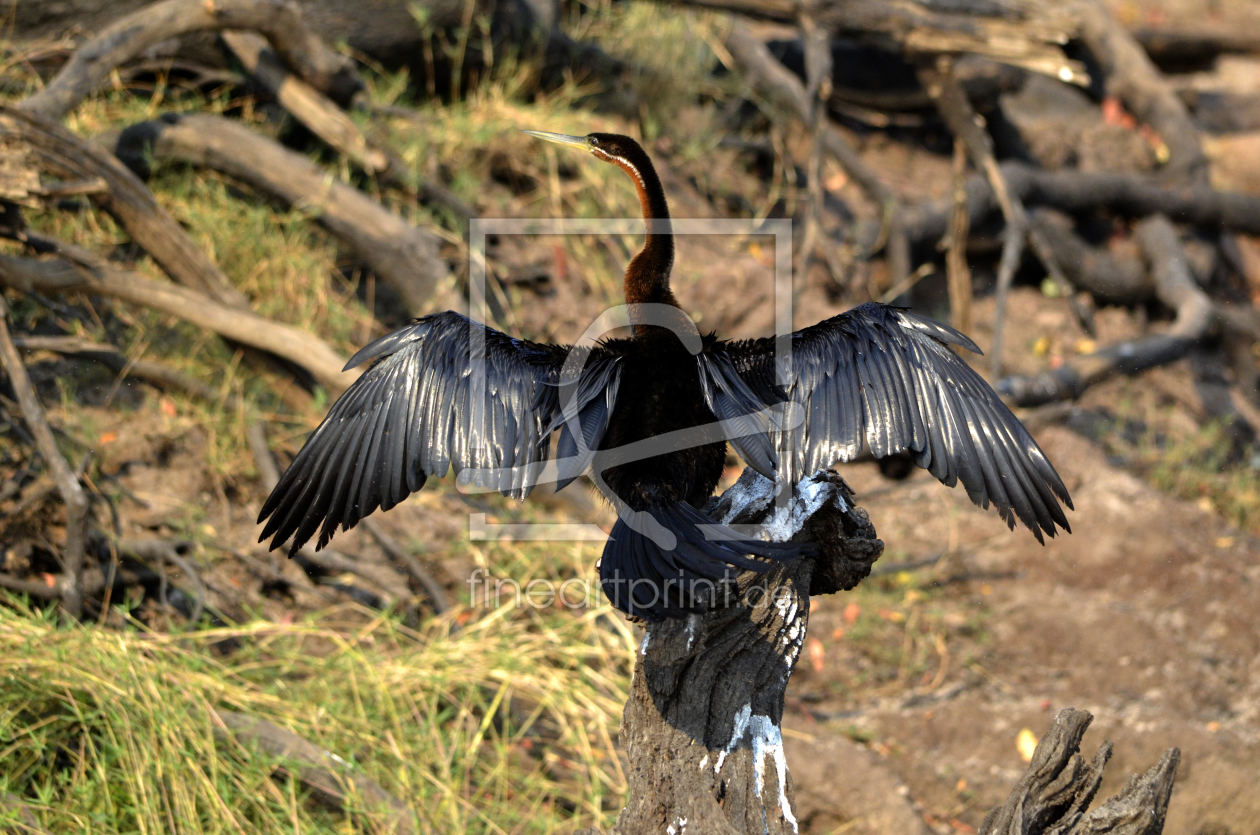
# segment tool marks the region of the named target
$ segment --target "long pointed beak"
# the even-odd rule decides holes
[[[590,143],[587,137],[567,135],[562,134],[530,130],[523,130],[522,132],[534,137],[559,144],[583,150],[590,150]]]

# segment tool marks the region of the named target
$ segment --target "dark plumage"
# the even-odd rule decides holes
[[[634,179],[649,229],[644,248],[629,264],[624,285],[635,334],[587,349],[575,379],[563,379],[568,347],[518,340],[450,312],[425,317],[366,346],[346,366],[375,363],[335,405],[306,443],[262,508],[263,534],[275,548],[291,538],[290,554],[318,533],[318,547],[379,507],[387,509],[450,468],[471,472],[477,484],[523,499],[538,481],[552,431],[559,430],[556,455],[562,487],[587,468],[620,512],[600,564],[602,586],[613,603],[628,614],[654,619],[703,610],[712,590],[743,569],[762,571],[811,547],[749,540],[709,520],[700,512],[721,478],[727,440],[757,471],[793,482],[837,461],[852,460],[866,444],[877,458],[908,450],[917,464],[951,487],[961,481],[972,501],[985,508],[991,503],[1011,528],[1018,517],[1040,540],[1069,526],[1059,502],[1072,506],[1061,479],[1027,431],[951,346],[979,350],[961,333],[908,311],[870,303],[791,335],[791,364],[785,378],[777,381],[773,338],[732,342],[703,337],[698,350],[642,311],[677,308],[669,283],[674,251],[664,194],[650,160],[633,139],[604,133],[580,137],[534,134],[585,150],[624,169]],[[787,424],[773,422],[768,407],[786,408]],[[697,427],[711,427],[699,438],[678,438]],[[484,375],[470,359],[484,354]]]

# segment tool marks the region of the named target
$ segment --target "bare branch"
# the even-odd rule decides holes
[[[0,137],[12,137],[24,143],[41,170],[67,181],[87,181],[99,178],[105,181],[109,190],[94,199],[123,226],[139,246],[149,253],[168,275],[178,283],[209,296],[221,304],[245,308],[249,302],[183,229],[160,205],[145,185],[114,156],[86,142],[63,127],[38,115],[0,105]]]
[[[1186,355],[1192,347],[1206,337],[1215,319],[1215,307],[1193,280],[1176,230],[1165,216],[1155,215],[1137,225],[1135,232],[1151,271],[1155,297],[1177,313],[1175,323],[1167,332],[1108,346],[1088,356],[1062,366],[1054,371],[1032,376],[1014,376],[1000,380],[994,388],[1019,406],[1031,406],[1078,397],[1089,387],[1118,373],[1133,375],[1149,368],[1170,363]]]
[[[1203,152],[1196,129],[1185,106],[1133,36],[1119,24],[1101,0],[1083,0],[1077,5],[1081,27],[1081,37],[1102,66],[1107,93],[1118,97],[1137,118],[1155,130],[1167,147],[1169,168],[1195,185],[1204,185],[1207,181],[1208,162]]]
[[[904,233],[899,202],[889,187],[870,169],[829,120],[823,118],[819,127],[819,138],[826,152],[832,156],[880,210],[882,228],[877,240],[884,241],[890,276],[890,287],[906,279],[910,271],[910,250]],[[736,20],[724,44],[738,70],[757,92],[810,125],[813,108],[810,96],[798,78],[772,56],[765,44],[750,33],[745,25]]]
[[[210,167],[252,185],[288,205],[299,206],[314,215],[328,230],[351,246],[399,294],[408,312],[417,316],[425,313],[435,291],[448,276],[446,264],[438,255],[439,240],[433,234],[408,223],[356,189],[342,183],[306,157],[293,152],[238,123],[216,115],[191,114],[136,124],[121,132],[117,154],[131,165],[142,166],[150,153],[156,159],[174,160]]]
[[[344,359],[319,338],[303,330],[269,320],[251,311],[228,307],[185,287],[144,277],[134,272],[102,262],[92,270],[63,259],[40,260],[0,255],[0,285],[27,292],[59,293],[81,291],[112,297],[166,312],[242,344],[270,352],[306,369],[321,383],[339,395],[362,373],[355,368],[342,373]]]
[[[225,31],[220,34],[224,42],[258,83],[276,98],[284,108],[328,145],[347,157],[371,176],[385,171],[391,162],[384,152],[371,146],[356,124],[336,105],[308,84],[292,74],[269,48],[266,39],[252,32]]]
[[[443,588],[416,557],[404,550],[379,524],[374,518],[364,518],[361,523],[381,548],[394,563],[403,567],[424,591],[435,613],[441,614],[450,608],[450,603]]]
[[[211,29],[249,29],[264,32],[282,59],[297,74],[339,102],[346,103],[361,87],[350,60],[328,48],[305,24],[298,3],[287,0],[163,0],[117,20],[79,48],[54,79],[45,88],[20,104],[21,110],[56,122],[75,108],[82,99],[98,88],[115,68],[152,45],[189,32]]]
[[[76,474],[67,463],[58,448],[37,395],[10,335],[7,322],[7,306],[0,295],[0,360],[19,401],[27,427],[36,441],[41,456],[54,476],[66,509],[66,531],[59,593],[66,613],[77,620],[82,615],[83,593],[82,583],[88,518],[88,500]]]

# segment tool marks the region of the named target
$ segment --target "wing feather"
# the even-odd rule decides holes
[[[780,430],[776,439],[784,456],[785,475],[793,481],[836,460],[853,460],[864,442],[877,458],[908,450],[915,462],[950,487],[961,481],[970,499],[981,508],[993,503],[1000,517],[1012,527],[1018,518],[1041,541],[1043,533],[1054,536],[1058,528],[1070,530],[1060,503],[1073,507],[1065,485],[1036,442],[982,378],[954,352],[952,345],[979,353],[974,343],[961,333],[915,313],[871,303],[792,334],[792,377],[786,386],[788,399],[804,408],[805,421],[799,428]],[[725,352],[737,373],[753,388],[774,379],[775,338],[718,344],[715,352]]]
[[[475,468],[480,480],[508,495],[524,498],[532,489],[549,446],[548,435],[558,419],[559,401],[554,391],[569,349],[517,340],[449,311],[420,319],[380,339],[358,352],[348,367],[371,360],[374,365],[338,400],[295,458],[262,508],[259,521],[265,523],[261,539],[272,538],[272,548],[291,538],[290,553],[294,553],[319,530],[318,547],[324,546],[337,528],[348,529],[377,508],[389,509],[423,486],[430,475],[443,476],[452,466],[458,471]],[[598,438],[603,434],[613,407],[620,366],[597,348],[588,353],[578,379],[577,407],[584,436]],[[471,338],[479,327],[484,335],[485,401],[474,401]]]

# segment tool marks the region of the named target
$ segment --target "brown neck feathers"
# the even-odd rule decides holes
[[[629,153],[609,159],[628,173],[636,185],[644,218],[647,224],[647,234],[643,249],[632,259],[625,273],[624,290],[627,303],[660,303],[678,306],[668,283],[674,257],[674,245],[667,204],[660,181],[649,158],[641,149],[635,148],[636,153]]]

